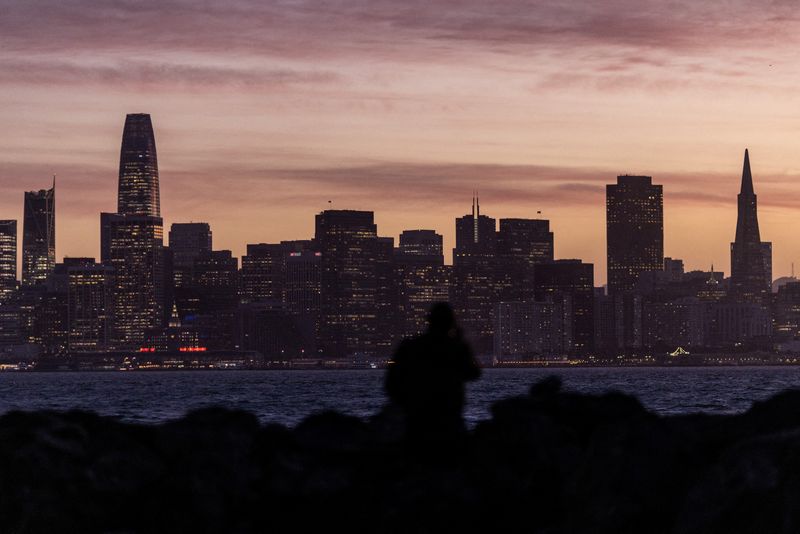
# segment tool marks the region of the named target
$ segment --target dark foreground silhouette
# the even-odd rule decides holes
[[[453,311],[447,303],[438,303],[433,306],[429,315],[429,326],[426,332],[420,336],[402,341],[388,367],[385,386],[389,398],[403,413],[407,438],[411,452],[419,458],[427,458],[433,461],[454,458],[464,442],[464,425],[462,414],[465,397],[464,383],[479,378],[480,371],[471,349],[462,336],[455,319]]]
[[[331,412],[311,416],[293,429],[275,425],[260,426],[252,413],[207,408],[161,426],[138,426],[83,412],[10,413],[0,417],[0,532],[394,532],[691,533],[795,533],[800,531],[800,392],[784,392],[740,415],[659,417],[645,410],[634,397],[617,393],[595,396],[561,392],[558,380],[550,379],[533,386],[529,395],[495,403],[492,417],[464,436],[465,452],[455,463],[439,465],[418,462],[402,445],[403,426],[391,412],[383,412],[368,422]]]

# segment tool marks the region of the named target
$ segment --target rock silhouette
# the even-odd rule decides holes
[[[634,397],[618,393],[586,395],[562,391],[559,380],[552,378],[534,385],[528,395],[504,399],[493,406],[492,417],[464,435],[465,453],[453,464],[423,464],[407,457],[394,415],[385,412],[368,421],[332,412],[313,415],[294,428],[260,424],[252,414],[218,408],[200,410],[166,424],[149,426],[128,424],[87,412],[11,412],[0,417],[0,532],[307,532],[313,530],[364,532],[719,533],[797,533],[800,526],[800,392],[788,391],[755,405],[741,416],[695,415],[660,417],[646,410]]]

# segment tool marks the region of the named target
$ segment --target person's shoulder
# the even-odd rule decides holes
[[[414,338],[405,338],[399,342],[395,350],[394,355],[392,359],[396,362],[399,360],[407,359],[409,355],[415,353],[416,339]]]

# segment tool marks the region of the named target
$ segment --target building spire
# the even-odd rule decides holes
[[[473,219],[474,219],[476,215],[475,202],[476,198],[475,197],[475,190],[473,190],[472,207],[472,215]]]
[[[754,191],[751,171],[749,157],[749,153],[748,149],[745,149],[743,168],[742,177],[741,189],[740,194],[745,195],[753,195]]]
[[[473,226],[473,242],[478,244],[479,240],[479,223],[478,225],[479,217],[479,204],[477,190],[473,190],[472,222]]]

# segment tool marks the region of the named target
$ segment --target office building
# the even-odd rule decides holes
[[[652,178],[648,176],[626,176],[617,177],[617,183],[606,185],[607,259],[608,291],[610,295],[633,290],[636,286],[639,276],[643,272],[662,270],[664,264],[663,241],[663,197],[662,186],[652,184]]]
[[[24,209],[22,255],[22,284],[28,286],[42,284],[53,270],[55,263],[56,248],[55,219],[55,177],[52,187],[46,190],[24,192]]]
[[[731,245],[731,293],[734,298],[749,302],[762,303],[770,293],[772,269],[771,262],[771,242],[761,242],[757,214],[757,197],[754,190],[748,150],[745,150],[740,192],[738,196],[738,210],[735,240]]]
[[[127,114],[122,137],[120,156],[118,191],[118,213],[143,216],[160,217],[160,196],[158,167],[154,132],[149,114]]]
[[[17,286],[17,220],[0,220],[0,305],[9,301]]]

